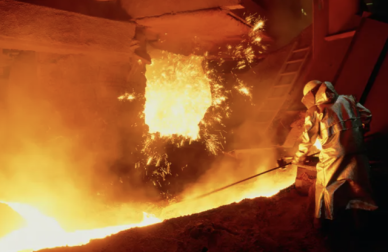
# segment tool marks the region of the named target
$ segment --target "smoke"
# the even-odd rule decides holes
[[[177,195],[186,201],[164,209],[161,214],[162,219],[201,211],[247,198],[273,194],[292,183],[295,175],[293,170],[275,172],[197,201],[190,200],[199,195],[276,166],[276,152],[268,150],[251,154],[238,160],[212,156],[207,152],[205,142],[184,143],[179,149],[174,142],[165,148],[171,163],[171,172],[160,189],[148,180],[156,175],[144,164],[147,159],[140,155],[149,129],[144,123],[145,66],[133,59],[120,61],[77,55],[59,55],[19,51],[17,55],[12,57],[11,71],[3,86],[5,107],[1,111],[1,131],[0,140],[3,144],[0,148],[0,180],[1,200],[31,204],[47,215],[55,217],[65,230],[86,229],[141,221],[143,211],[155,213],[155,206],[151,204],[160,198],[161,191]],[[279,66],[278,62],[284,52],[279,52],[281,55],[269,56],[251,70],[240,75],[232,74],[233,78],[222,78],[224,87],[233,90],[227,93],[233,102],[219,106],[221,110],[229,106],[234,116],[224,121],[225,125],[209,132],[222,136],[223,130],[231,133],[232,137],[226,137],[228,150],[245,147],[251,148],[268,137],[255,126],[255,107],[263,96],[265,85],[271,83],[271,76],[277,73],[275,66]],[[252,96],[242,96],[235,89],[237,78],[252,86]],[[121,101],[116,98],[125,93],[133,95],[134,99]],[[216,110],[209,109],[209,116]]]
[[[257,126],[260,119],[259,109],[280,67],[290,48],[288,47],[267,57],[254,65],[246,71],[223,71],[222,66],[218,66],[216,73],[217,83],[227,90],[228,102],[222,107],[228,107],[231,111],[228,116],[222,118],[223,127],[216,130],[225,132],[226,139],[225,150],[242,149],[257,149],[243,156],[238,160],[234,160],[227,157],[220,156],[214,161],[206,165],[205,173],[202,174],[188,185],[187,180],[183,191],[177,197],[178,203],[171,205],[162,211],[161,218],[169,218],[202,211],[241,200],[246,198],[271,195],[293,183],[295,179],[295,166],[285,171],[274,172],[214,194],[201,199],[193,200],[199,195],[204,194],[216,189],[266,170],[276,166],[276,160],[279,156],[278,150],[274,148],[261,149],[265,146],[270,146],[271,135],[264,129]],[[239,82],[251,88],[251,96],[243,95],[235,88]],[[193,169],[200,169],[203,165],[198,165]],[[217,62],[211,65],[217,66]]]
[[[271,148],[271,128],[268,132],[257,123],[260,119],[260,106],[280,68],[290,48],[289,46],[268,56],[247,71],[234,73],[229,71],[221,76],[222,84],[225,89],[229,90],[227,107],[230,107],[230,116],[223,118],[224,128],[226,139],[225,151],[237,150],[234,158],[227,155],[218,157],[211,163],[203,174],[190,184],[186,183],[184,188],[177,198],[177,202],[162,210],[161,218],[170,218],[199,212],[246,199],[262,196],[271,196],[279,191],[293,184],[296,176],[296,167],[290,166],[285,170],[277,170],[199,199],[197,197],[277,166],[276,160],[281,156],[277,148]],[[233,88],[238,82],[242,82],[251,87],[252,97],[243,96]]]
[[[73,230],[123,224],[142,220],[142,212],[147,210],[146,202],[152,201],[159,194],[153,188],[143,184],[142,172],[135,170],[136,155],[135,150],[142,142],[142,132],[147,130],[139,115],[143,108],[143,100],[123,103],[117,100],[118,95],[130,81],[145,81],[135,76],[142,74],[141,69],[131,71],[138,63],[126,62],[108,63],[103,59],[92,59],[85,56],[71,55],[64,56],[21,51],[15,55],[7,55],[11,60],[9,76],[1,82],[1,88],[4,107],[1,111],[0,140],[0,198],[4,201],[26,203],[35,206],[44,213],[57,219],[65,229]],[[138,93],[144,92],[144,84],[130,85]],[[135,73],[128,79],[127,73]]]
[[[278,166],[275,161],[276,153],[273,149],[262,149],[240,154],[238,158],[225,157],[221,157],[212,164],[211,168],[204,173],[196,182],[189,184],[181,194],[178,202],[167,207],[161,213],[161,218],[171,218],[189,214],[197,213],[224,205],[240,201],[247,198],[253,198],[261,196],[271,196],[294,183],[296,172],[296,167],[292,166],[285,170],[277,170],[217,192],[204,197],[198,197],[241,180]]]
[[[271,37],[275,38],[275,43],[270,49],[275,49],[280,48],[286,45],[300,34],[301,30],[302,31],[312,23],[312,1],[306,0],[294,0],[290,1],[276,0],[261,0],[259,4],[269,11],[267,13],[267,17],[270,22],[268,22],[267,31]]]

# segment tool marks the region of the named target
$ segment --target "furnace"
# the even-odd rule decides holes
[[[324,0],[318,1],[296,0],[201,0],[197,1],[123,0],[0,0],[0,224],[0,252],[40,251],[80,251],[103,250],[117,252],[134,250],[147,252],[169,251],[186,252],[211,251],[279,251],[285,248],[295,251],[309,251],[315,247],[327,252],[325,242],[311,230],[309,217],[303,209],[307,209],[309,191],[315,183],[319,149],[312,151],[308,163],[278,167],[277,159],[294,156],[304,125],[305,109],[301,102],[303,86],[307,80],[318,79],[330,81],[343,93],[352,94],[372,111],[374,118],[368,138],[370,151],[374,164],[371,174],[383,214],[386,209],[386,166],[387,120],[385,106],[387,72],[388,28],[384,16],[377,6],[384,6],[381,1],[366,1],[361,7],[358,0]]]

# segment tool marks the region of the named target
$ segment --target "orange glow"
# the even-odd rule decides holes
[[[162,175],[171,174],[167,154],[152,150],[150,145],[161,137],[172,139],[174,135],[181,136],[174,144],[180,147],[186,143],[180,138],[205,142],[208,152],[216,155],[222,151],[224,140],[222,134],[211,134],[208,129],[214,124],[222,124],[222,119],[229,116],[230,110],[228,103],[228,90],[214,78],[210,84],[209,75],[217,75],[211,70],[202,70],[203,56],[185,56],[161,51],[160,57],[153,57],[152,64],[147,66],[146,76],[147,80],[144,114],[145,122],[149,127],[149,133],[141,149],[147,156],[143,163],[147,165],[163,166]],[[295,169],[274,172],[202,199],[192,200],[197,196],[247,177],[275,166],[267,161],[271,159],[267,156],[260,162],[247,162],[258,164],[253,168],[243,164],[239,167],[223,165],[214,167],[195,183],[186,188],[181,195],[185,201],[165,207],[158,216],[143,212],[143,221],[133,224],[125,218],[120,218],[117,225],[106,224],[102,218],[95,221],[100,225],[109,227],[71,231],[67,231],[61,225],[62,218],[56,219],[43,213],[32,205],[12,202],[0,202],[7,205],[25,219],[27,224],[22,228],[0,238],[0,252],[22,252],[64,246],[75,246],[89,243],[91,239],[103,238],[127,229],[145,226],[161,222],[162,220],[200,212],[245,199],[262,196],[269,197],[293,183],[295,179]],[[11,198],[20,191],[27,192],[22,198],[29,199],[33,202],[40,201],[39,197],[56,199],[55,203],[47,199],[46,206],[54,205],[60,201],[67,210],[86,200],[89,194],[81,194],[88,186],[82,187],[85,181],[80,179],[73,183],[72,178],[78,176],[71,171],[84,171],[87,177],[95,170],[85,171],[85,167],[93,167],[95,157],[94,153],[86,153],[79,151],[85,159],[76,166],[69,152],[77,152],[77,143],[68,138],[59,129],[56,136],[47,146],[47,153],[41,148],[34,148],[30,155],[19,154],[12,158],[10,166],[14,176],[19,175],[22,179],[16,181],[12,180],[6,188],[17,188],[15,193],[7,197]],[[264,20],[252,19],[252,31],[248,45],[226,46],[232,57],[239,60],[237,68],[242,69],[255,61],[255,50],[251,43],[261,43],[260,31],[264,28]],[[234,87],[241,95],[252,97],[251,88],[239,80]],[[139,94],[127,92],[116,98],[120,101],[132,101],[143,98]],[[204,120],[204,115],[210,107],[215,108],[211,115],[209,120]],[[93,203],[86,208],[99,212],[100,208],[96,211]],[[142,166],[140,161],[135,164],[135,169]],[[33,171],[36,177],[31,179],[32,175],[27,171]],[[112,206],[114,213],[121,211]],[[109,181],[102,173],[102,180]],[[78,168],[70,171],[69,166]],[[16,173],[14,167],[21,167]],[[53,188],[60,184],[59,190]],[[200,139],[200,125],[202,130]],[[140,59],[137,63],[142,64]]]
[[[124,94],[118,97],[118,100],[123,101],[123,100],[127,100],[131,101],[135,99],[136,98],[134,94],[126,93],[124,93]]]
[[[235,86],[235,89],[242,95],[247,96],[251,98],[252,96],[251,91],[249,87],[247,87],[245,83],[238,79],[237,80],[238,85]]]
[[[246,19],[246,21],[252,25],[252,29],[249,35],[251,38],[253,44],[260,45],[262,40],[262,31],[264,30],[265,24],[265,20],[260,17],[250,16],[249,15]],[[261,53],[260,50],[259,53]]]
[[[145,117],[145,121],[149,128],[149,133],[154,133],[158,132],[163,136],[180,135],[194,140],[198,138],[199,130],[198,125],[203,118],[207,110],[212,104],[212,99],[209,81],[203,71],[202,64],[203,57],[195,56],[184,56],[166,52],[162,52],[162,56],[153,60],[151,65],[147,66],[146,76],[147,80],[146,92]]]
[[[268,174],[200,199],[193,199],[197,196],[208,192],[247,176],[251,171],[242,165],[238,170],[228,166],[215,167],[211,169],[195,184],[185,190],[182,194],[184,198],[182,202],[174,204],[164,208],[158,217],[143,212],[143,220],[139,223],[113,226],[88,230],[79,230],[71,232],[66,232],[54,218],[45,215],[35,208],[27,204],[4,202],[0,202],[6,204],[23,217],[27,223],[25,227],[10,233],[4,237],[0,239],[0,251],[5,252],[30,252],[46,248],[60,247],[65,246],[77,246],[87,244],[90,240],[103,238],[134,227],[141,227],[161,222],[162,220],[197,213],[228,204],[262,196],[269,197],[277,193],[282,189],[294,184],[296,170],[292,168],[274,173]],[[256,170],[257,173],[269,169],[270,164],[264,161],[264,164],[259,166]]]
[[[152,215],[143,212],[143,221],[136,224],[131,224],[88,230],[83,230],[72,232],[68,232],[64,231],[55,219],[44,215],[37,209],[29,205],[25,204],[5,202],[0,202],[6,204],[19,214],[26,220],[27,224],[26,226],[7,235],[0,239],[0,251],[5,252],[33,251],[45,248],[50,248],[64,246],[72,246],[81,245],[89,243],[91,239],[96,239],[103,238],[108,236],[130,228],[145,226],[161,222],[161,220]]]
[[[262,40],[262,38],[260,37],[256,37],[254,40],[255,43],[260,43]]]
[[[218,207],[224,205],[240,201],[244,199],[250,199],[262,196],[267,197],[273,196],[281,190],[292,185],[295,181],[296,171],[296,167],[291,166],[287,169],[269,173],[248,181],[199,199],[195,199],[195,197],[204,194],[255,174],[254,172],[244,165],[236,169],[227,166],[215,167],[207,172],[196,184],[186,189],[182,202],[168,206],[162,211],[161,218],[166,219],[197,213]],[[264,165],[257,166],[256,173],[262,172],[272,167],[269,162],[264,162]]]

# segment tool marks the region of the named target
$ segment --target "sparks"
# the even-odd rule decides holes
[[[264,25],[264,21],[262,20],[260,20],[254,25],[253,30],[254,31],[256,31],[260,29],[263,29]]]
[[[206,77],[201,64],[204,57],[194,56],[185,56],[164,52],[162,58],[153,60],[153,64],[147,67],[146,77],[147,79],[145,113],[145,119],[146,123],[149,127],[149,132],[154,133],[158,132],[163,136],[179,135],[193,139],[197,139],[199,135],[199,124],[207,110],[211,106],[212,102],[209,80]]]
[[[257,37],[252,41],[256,44],[261,43],[262,39],[261,37]]]
[[[125,93],[117,98],[119,99],[117,100],[124,101],[122,100],[127,100],[131,101],[135,99],[136,98],[134,94],[132,94],[125,92],[127,93]]]

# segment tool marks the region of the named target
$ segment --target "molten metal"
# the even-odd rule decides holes
[[[194,140],[198,138],[199,132],[199,127],[198,125],[203,118],[207,110],[212,104],[212,99],[209,81],[203,71],[202,64],[203,57],[195,56],[184,56],[166,52],[162,52],[162,57],[158,59],[154,59],[151,65],[147,67],[146,77],[147,79],[145,112],[145,121],[149,128],[149,133],[154,133],[158,132],[163,136],[180,135]]]
[[[139,223],[102,228],[90,230],[86,230],[71,232],[64,231],[55,219],[41,213],[38,209],[26,204],[16,203],[0,202],[6,204],[19,214],[26,220],[27,224],[26,226],[7,235],[0,239],[0,252],[23,252],[39,250],[45,248],[50,248],[64,246],[72,246],[81,245],[89,243],[91,239],[96,239],[103,238],[108,236],[130,228],[145,226],[161,222],[161,220],[152,215],[143,212],[143,221]]]
[[[147,83],[145,96],[146,100],[144,112],[145,121],[149,128],[150,135],[145,144],[144,149],[148,148],[150,142],[155,140],[154,133],[158,133],[163,137],[169,138],[176,135],[192,140],[198,140],[200,131],[199,124],[203,124],[205,131],[203,135],[207,150],[216,155],[220,150],[220,138],[216,135],[207,132],[205,127],[210,127],[214,123],[222,123],[222,117],[220,113],[214,113],[209,121],[202,119],[210,106],[223,111],[228,115],[229,108],[227,104],[226,89],[215,81],[211,86],[207,76],[215,73],[210,70],[204,71],[202,65],[203,57],[197,56],[184,56],[163,52],[161,57],[153,59],[152,65],[147,66],[146,78]],[[13,252],[39,250],[45,248],[82,245],[87,243],[92,239],[102,238],[130,228],[145,226],[160,222],[162,220],[144,212],[143,222],[131,224],[71,232],[66,232],[54,218],[45,215],[35,208],[27,204],[4,202],[0,202],[6,204],[23,217],[28,222],[26,226],[7,235],[0,239],[0,252]],[[278,178],[265,177],[246,185],[240,185],[234,190],[220,193],[203,199],[170,206],[163,210],[161,218],[170,218],[199,212],[247,198],[252,198],[260,196],[271,196],[294,182],[295,172],[285,172]],[[240,59],[236,68],[242,69],[250,65],[255,59],[255,49],[251,45],[260,45],[261,40],[260,33],[264,27],[264,20],[251,16],[246,19],[253,27],[248,45],[242,43],[233,47],[229,44],[227,48],[230,55],[233,59]],[[185,198],[204,193],[215,189],[220,184],[228,183],[236,177],[222,169],[214,174],[202,184],[185,192]],[[237,84],[234,88],[242,95],[252,97],[250,88],[241,81]],[[131,101],[141,98],[133,93],[125,93],[117,98],[121,101]],[[162,159],[162,155],[150,154],[146,163],[148,165],[155,162],[157,167]],[[169,173],[169,165],[167,164],[165,173]],[[261,172],[262,170],[259,166],[256,171]],[[241,170],[236,175],[240,175]]]

